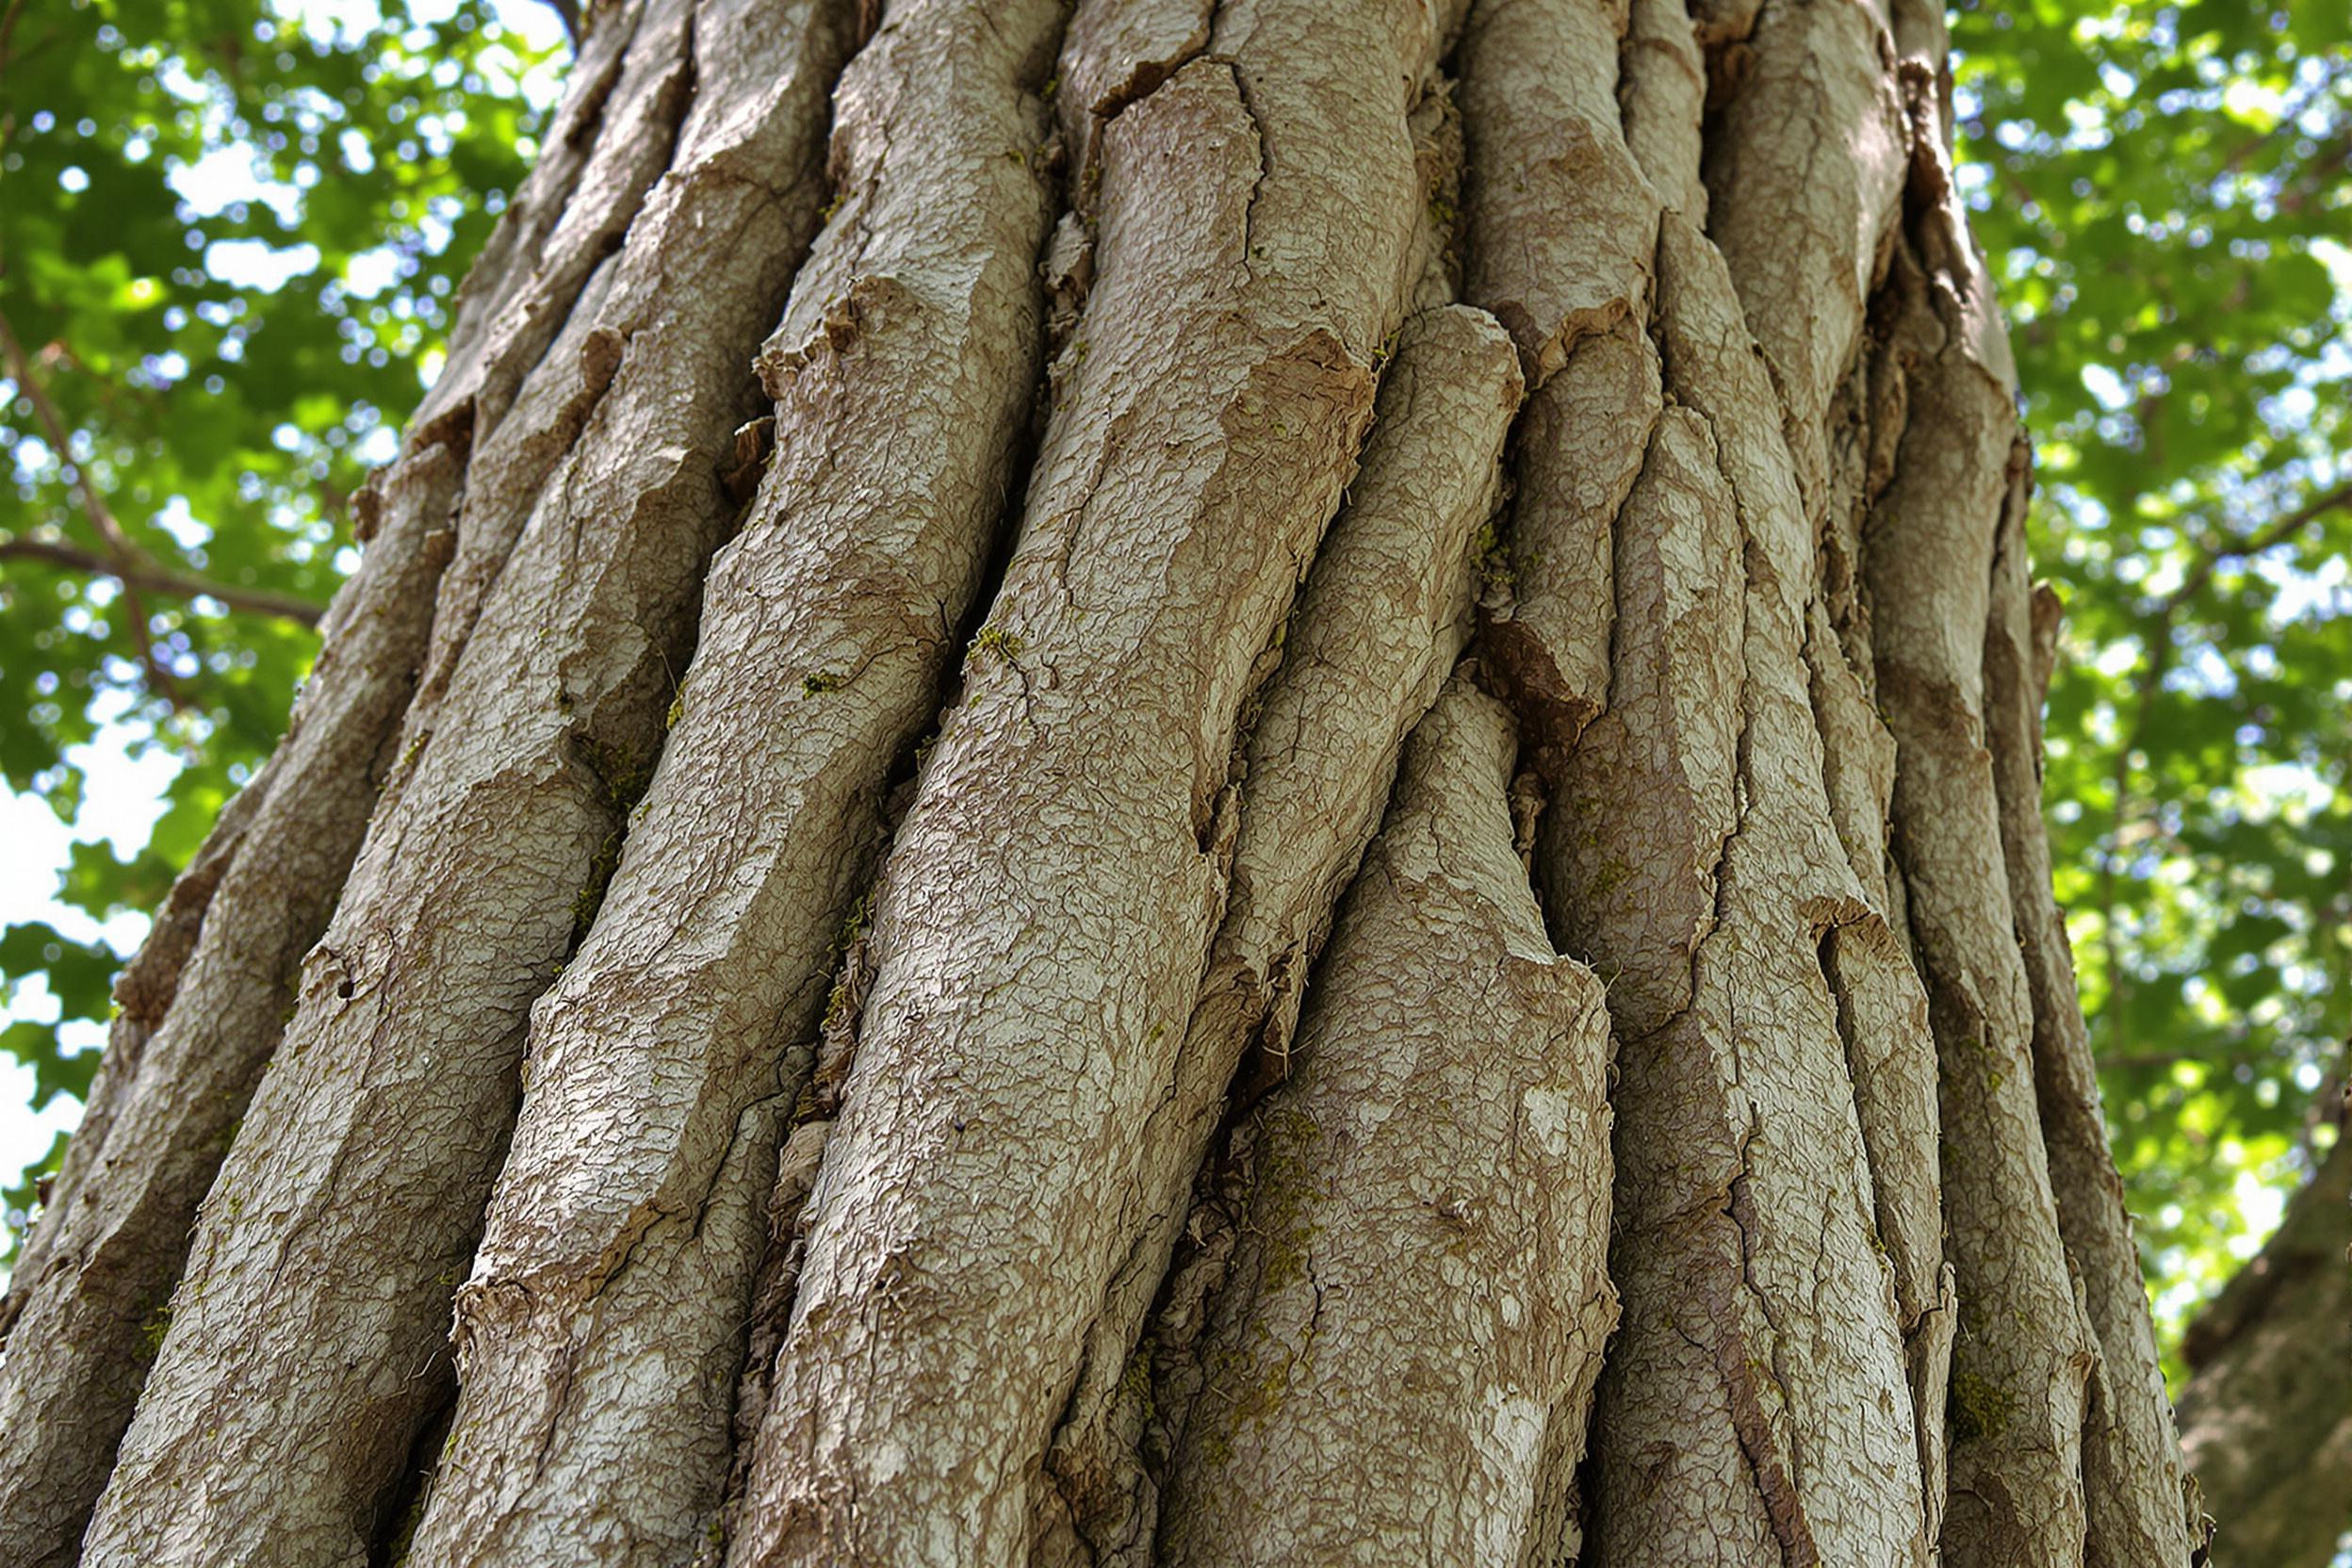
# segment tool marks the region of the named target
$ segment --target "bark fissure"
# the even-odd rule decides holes
[[[1779,1319],[1772,1295],[1756,1281],[1756,1228],[1748,1153],[1762,1120],[1751,1102],[1749,1126],[1738,1152],[1738,1168],[1730,1182],[1722,1213],[1738,1231],[1740,1282],[1769,1331],[1766,1347],[1772,1401],[1735,1399],[1732,1413],[1752,1482],[1763,1502],[1784,1568],[1811,1568],[1821,1560],[1804,1514],[1801,1444],[1795,1432],[1785,1430],[1788,1383],[1785,1349],[1788,1331]]]
[[[2014,926],[2029,994],[2031,1071],[2060,1233],[2100,1349],[2092,1373],[2083,1460],[2090,1563],[2101,1566],[2172,1560],[2205,1542],[2196,1484],[2185,1473],[2148,1317],[2137,1248],[2108,1145],[2089,1041],[2074,986],[2071,953],[2051,889],[2050,858],[2041,815],[2041,678],[2036,675],[2033,598],[2024,556],[2023,522],[2030,487],[2029,451],[2020,434],[2012,446],[1995,537],[1984,655],[1985,719]]]
[[[1777,4],[1741,6],[1741,15],[1716,23],[1712,46],[1720,58],[1737,57],[1736,90],[1710,95],[1705,129],[1706,232],[1724,255],[1783,414],[1783,427],[1806,515],[1819,518],[1825,504],[1829,466],[1826,419],[1834,395],[1858,353],[1866,307],[1900,212],[1912,149],[1910,124],[1897,80],[1895,43],[1875,8],[1856,0],[1780,0]]]
[[[1544,1560],[1558,1553],[1565,1511],[1550,1508],[1553,1422],[1576,1432],[1614,1308],[1603,1268],[1607,1181],[1607,1026],[1592,976],[1551,952],[1517,855],[1507,800],[1515,743],[1506,710],[1459,677],[1409,743],[1396,798],[1319,965],[1296,1070],[1250,1113],[1233,1258],[1204,1309],[1200,1390],[1175,1438],[1158,1538],[1158,1561],[1331,1560],[1361,1536],[1417,1539],[1428,1561]],[[1474,1280],[1494,1296],[1457,1308],[1449,1292]],[[1328,1505],[1342,1494],[1367,1500],[1345,1513]],[[1327,1420],[1334,1407],[1352,1413],[1344,1429]],[[1368,1209],[1377,1224],[1338,1223]]]
[[[141,1394],[156,1323],[166,1323],[201,1202],[237,1137],[256,1083],[279,1044],[296,966],[326,923],[376,799],[376,783],[423,649],[437,580],[449,556],[459,462],[438,446],[402,460],[386,482],[378,541],[326,618],[333,647],[320,658],[264,784],[224,825],[230,839],[200,858],[191,875],[205,894],[167,1003],[148,963],[134,967],[118,1039],[139,1049],[113,1054],[108,1068],[121,1086],[94,1096],[106,1113],[81,1135],[10,1283],[8,1355],[0,1376],[0,1413],[12,1436],[0,1465],[0,1542],[13,1561],[70,1562]]]
[[[560,329],[572,318],[579,294],[598,264],[619,249],[650,188],[673,160],[676,142],[694,95],[690,0],[631,0],[616,24],[596,30],[573,69],[587,90],[567,101],[546,138],[550,153],[534,168],[459,296],[449,357],[413,421],[410,449],[449,439],[446,430],[458,424],[484,440],[497,430]]]
[[[814,1045],[786,1058],[781,1081],[800,1085],[786,1122],[766,1202],[764,1236],[754,1276],[729,1426],[730,1455],[716,1518],[695,1562],[711,1566],[723,1560],[743,1500],[776,1370],[776,1356],[789,1331],[808,1233],[805,1220],[831,1126],[840,1114],[842,1091],[857,1052],[858,1034],[875,974],[871,921],[885,889],[879,874],[870,879],[842,920],[833,946],[838,956]],[[943,695],[934,726],[903,752],[892,766],[882,834],[865,864],[882,867],[920,780],[922,767],[960,703],[968,667],[941,672]],[[1019,498],[1025,490],[1036,452],[1026,445],[1010,466],[1021,476],[1000,496],[991,551],[953,646],[972,648],[1006,568]],[[1041,400],[1051,386],[1051,365],[1037,371],[1035,385]],[[1051,290],[1056,279],[1050,249],[1038,261]]]
[[[679,135],[676,165],[651,189],[610,289],[627,349],[551,496],[524,530],[460,656],[432,745],[385,798],[249,1119],[197,1234],[161,1354],[84,1551],[92,1562],[187,1554],[222,1562],[360,1554],[445,1373],[437,1345],[511,1127],[526,1011],[561,960],[624,819],[607,780],[642,775],[658,747],[669,671],[686,661],[704,561],[727,519],[719,465],[743,416],[743,361],[789,277],[807,233],[765,198],[708,172],[746,140],[787,166],[812,163],[825,84],[785,69],[745,101],[733,87],[760,59],[707,37],[693,47],[703,89]],[[568,569],[572,508],[595,509],[605,551]],[[453,886],[466,890],[457,920],[428,919]],[[669,237],[698,232],[714,244],[697,256]],[[694,27],[722,26],[726,12],[706,7]]]
[[[1790,753],[1817,744],[1809,700],[1779,672],[1802,655],[1801,584],[1810,584],[1812,548],[1785,449],[1761,439],[1756,416],[1778,401],[1746,348],[1745,324],[1713,251],[1671,212],[1661,231],[1659,273],[1668,412],[1635,497],[1666,483],[1701,486],[1722,516],[1695,605],[1736,595],[1747,611],[1709,631],[1710,662],[1682,659],[1692,698],[1714,704],[1717,728],[1704,836],[1660,825],[1690,845],[1681,933],[1633,939],[1609,902],[1646,922],[1657,894],[1638,892],[1667,868],[1624,825],[1625,728],[1658,698],[1623,662],[1611,674],[1612,701],[1568,760],[1569,798],[1550,840],[1555,909],[1576,951],[1614,976],[1610,1006],[1628,1046],[1619,1097],[1619,1160],[1627,1172],[1616,1254],[1627,1317],[1603,1383],[1593,1548],[1601,1560],[1645,1560],[1678,1537],[1740,1528],[1724,1518],[1703,1525],[1657,1502],[1658,1469],[1627,1469],[1626,1457],[1649,1447],[1639,1434],[1673,1405],[1662,1386],[1717,1400],[1740,1446],[1720,1457],[1728,1482],[1755,1498],[1754,1542],[1796,1560],[1854,1554],[1923,1561],[1926,1546],[1919,1479],[1893,1478],[1871,1512],[1847,1505],[1854,1464],[1876,1465],[1870,1439],[1796,1462],[1796,1434],[1840,1429],[1821,1410],[1900,1412],[1894,1429],[1908,1441],[1912,1418],[1884,1266],[1870,1248],[1870,1186],[1828,988],[1818,967],[1819,929],[1860,892],[1830,873],[1844,863],[1808,845],[1794,859],[1825,874],[1798,878],[1776,914],[1754,884],[1787,877],[1791,848],[1828,834],[1828,805]],[[1658,1143],[1693,1139],[1659,1120],[1687,1097],[1721,1108],[1722,1175],[1691,1190],[1682,1170],[1660,1168]],[[1618,567],[1620,622],[1635,646],[1657,646],[1658,612],[1625,594],[1654,580],[1651,498],[1625,513],[1638,550]],[[1750,1015],[1729,976],[1761,962],[1810,1003],[1804,1021]],[[1842,1344],[1817,1327],[1801,1361],[1784,1324],[1822,1297],[1824,1275],[1835,1274],[1854,1311]],[[1727,1269],[1734,1282],[1717,1318],[1690,1330],[1668,1305],[1709,1268]],[[1725,1223],[1719,1263],[1669,1239],[1708,1192]],[[1723,1055],[1678,1085],[1642,1056],[1674,1056],[1721,1030]],[[1731,1194],[1768,1180],[1774,1198],[1747,1211],[1769,1243],[1738,1223]],[[1766,937],[1789,905],[1814,913],[1799,943]],[[1817,1039],[1837,1054],[1833,1094],[1821,1100],[1817,1054]],[[1783,1115],[1806,1134],[1775,1135]],[[1789,1180],[1813,1195],[1791,1205]],[[1686,1446],[1681,1463],[1709,1462]]]
[[[1312,37],[1304,17],[1228,6],[1213,45],[1103,127],[1096,278],[1078,329],[1093,351],[1066,381],[1004,585],[980,644],[988,668],[942,740],[897,845],[877,930],[878,971],[841,1119],[834,1126],[776,1400],[764,1427],[737,1560],[805,1560],[826,1548],[992,1558],[1029,1539],[1035,1466],[1082,1357],[1086,1308],[1130,1243],[1089,1190],[1131,1191],[1135,1133],[1158,1098],[1224,890],[1202,827],[1214,819],[1248,678],[1337,501],[1371,408],[1369,359],[1400,314],[1414,184],[1402,94],[1378,85],[1393,57],[1409,83],[1435,57],[1424,18],[1349,8]],[[1119,871],[1076,889],[1049,874],[1063,841],[1108,833],[1124,852]],[[989,1501],[947,1526],[930,1499],[947,1474],[978,1478]],[[981,877],[940,876],[945,844],[978,832],[992,847]],[[1050,1255],[1080,1283],[1073,1301],[1021,1288]],[[1089,24],[1084,10],[1065,50],[1064,80],[1085,81]],[[887,1365],[890,1393],[849,1402],[828,1392]],[[1087,715],[1122,715],[1121,744],[1101,748]],[[1018,1340],[992,1330],[1018,1299],[1029,1326]],[[870,1225],[891,1238],[880,1251],[851,1241]],[[1317,91],[1308,83],[1332,70],[1362,74]],[[1243,496],[1259,513],[1246,532],[1233,524]],[[960,1389],[953,1413],[923,1391]]]
[[[1071,1394],[1080,1419],[1060,1423],[1048,1460],[1074,1529],[1101,1561],[1119,1560],[1151,1538],[1157,1472],[1173,1445],[1152,1427],[1178,1419],[1195,1345],[1153,1288],[1190,1271],[1176,1256],[1231,1212],[1223,1202],[1187,1221],[1186,1195],[1196,1172],[1247,1104],[1284,1070],[1307,976],[1337,900],[1373,833],[1407,729],[1420,718],[1467,638],[1476,533],[1494,507],[1501,440],[1520,400],[1515,354],[1491,317],[1446,306],[1408,319],[1387,369],[1377,420],[1344,508],[1321,547],[1241,749],[1239,802],[1223,871],[1230,887],[1166,1091],[1146,1120],[1147,1167],[1123,1204],[1122,1223],[1137,1239],[1086,1331],[1087,1353]],[[1136,1355],[1164,1370],[1129,1378]],[[1147,1312],[1161,1328],[1138,1349]]]
[[[1982,640],[1958,629],[1983,626],[2014,419],[1998,345],[1974,284],[1938,285],[1904,241],[1889,283],[1904,303],[1890,315],[1890,347],[1909,383],[1895,480],[1878,502],[1864,537],[1864,591],[1870,606],[1878,693],[1897,744],[1891,844],[1938,1048],[1944,1208],[1961,1309],[1949,1384],[1951,1494],[1941,1539],[1946,1559],[1956,1564],[2082,1555],[2086,1549],[2085,1491],[2071,1478],[2050,1474],[2046,1455],[2082,1453],[2082,1409],[2098,1353],[2060,1238],[2030,1073],[2031,1015],[2001,851],[1991,756],[1984,748]],[[1973,266],[1964,247],[1946,244],[1939,258],[1946,266]]]
[[[1532,760],[1548,776],[1607,701],[1614,622],[1612,588],[1615,525],[1645,461],[1661,404],[1656,346],[1647,334],[1660,201],[1624,139],[1618,91],[1623,15],[1580,0],[1474,6],[1458,53],[1466,162],[1463,204],[1468,225],[1464,299],[1495,313],[1517,340],[1529,383],[1528,402],[1512,438],[1513,499],[1507,531],[1494,547],[1479,639],[1527,726]]]
[[[104,1478],[147,1358],[125,1353],[125,1335],[161,1318],[185,1254],[186,1232],[285,1023],[278,1016],[294,960],[324,926],[384,776],[399,770],[384,743],[428,657],[424,629],[443,626],[451,575],[463,577],[478,531],[448,514],[480,477],[476,440],[504,404],[483,413],[477,360],[487,352],[508,364],[531,358],[536,346],[514,341],[504,310],[484,309],[484,286],[516,304],[514,255],[593,253],[603,240],[567,247],[561,236],[600,204],[580,197],[582,184],[611,188],[603,203],[626,219],[649,174],[633,181],[598,171],[645,141],[644,122],[675,124],[682,101],[659,56],[631,53],[640,12],[635,8],[580,60],[582,90],[566,102],[549,145],[459,299],[450,366],[418,416],[392,482],[374,485],[356,501],[354,531],[385,562],[346,593],[353,604],[325,627],[330,641],[280,755],[241,798],[231,821],[252,815],[269,847],[264,863],[228,877],[236,836],[199,859],[196,883],[229,881],[232,896],[207,947],[185,912],[164,925],[159,956],[185,936],[204,1004],[167,1036],[163,1057],[138,1073],[132,1047],[162,1028],[180,984],[155,985],[156,958],[144,959],[128,973],[127,1034],[116,1048],[39,1233],[21,1262],[7,1315],[13,1324],[55,1246],[88,1256],[99,1245],[113,1261],[75,1289],[112,1332],[45,1327],[40,1357],[19,1346],[9,1380],[67,1377],[83,1387],[69,1402],[89,1412],[89,1424],[48,1422],[49,1444],[18,1449],[15,1484],[34,1489],[0,1512],[57,1532],[39,1552],[67,1551]],[[522,315],[563,317],[580,270],[541,266]],[[139,1151],[101,1160],[119,1108]],[[102,1362],[114,1362],[107,1393],[88,1380]],[[271,809],[269,777],[286,775]]]
[[[991,21],[936,3],[893,6],[839,85],[833,162],[840,204],[759,360],[775,409],[774,453],[743,531],[722,550],[707,583],[701,643],[678,695],[663,763],[599,923],[533,1026],[539,1070],[458,1317],[466,1356],[464,1420],[491,1434],[486,1463],[446,1474],[422,1537],[456,1560],[533,1560],[573,1550],[671,1560],[702,1545],[722,1518],[778,1143],[820,1053],[806,1047],[826,1007],[835,933],[886,838],[892,769],[931,721],[1014,477],[1006,470],[1035,383],[1042,314],[1035,270],[1052,216],[1034,91],[1059,31],[1060,8],[1043,0]],[[589,1171],[569,1157],[581,1131],[618,1115],[635,1127],[628,1154]],[[527,1433],[556,1457],[530,1476],[501,1470],[497,1457]],[[564,1366],[580,1390],[569,1401],[548,1399],[542,1366]],[[616,1506],[582,1513],[575,1497],[591,1474]],[[905,521],[876,529],[877,498]],[[676,1299],[678,1277],[699,1282],[690,1303]],[[960,69],[926,85],[942,56]]]

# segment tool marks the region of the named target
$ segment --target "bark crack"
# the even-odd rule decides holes
[[[1762,1112],[1749,1100],[1748,1123],[1737,1149],[1737,1168],[1728,1184],[1721,1214],[1732,1223],[1739,1238],[1741,1288],[1752,1301],[1771,1338],[1766,1363],[1759,1364],[1752,1355],[1742,1355],[1750,1335],[1734,1328],[1716,1353],[1725,1361],[1740,1356],[1740,1364],[1724,1366],[1738,1439],[1787,1568],[1811,1568],[1820,1561],[1819,1548],[1812,1540],[1803,1502],[1802,1461],[1795,1427],[1786,1419],[1788,1407],[1784,1327],[1773,1311],[1769,1294],[1756,1278],[1756,1221],[1752,1190],[1751,1150],[1762,1132]],[[1761,1376],[1770,1386],[1774,1403],[1768,1408],[1756,1396],[1753,1383]]]

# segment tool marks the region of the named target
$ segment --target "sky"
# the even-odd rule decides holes
[[[164,792],[179,769],[169,754],[140,746],[145,731],[122,720],[128,702],[111,693],[92,711],[102,726],[95,741],[66,754],[86,775],[86,793],[75,824],[63,824],[43,800],[0,786],[0,926],[44,921],[70,939],[103,941],[123,958],[135,952],[150,923],[144,914],[123,913],[103,923],[56,900],[73,842],[107,841],[123,859],[141,850],[165,807]],[[12,1057],[0,1054],[0,1173],[8,1180],[48,1150],[56,1135],[78,1123],[80,1102],[61,1095],[38,1113],[29,1106],[34,1072]],[[250,158],[229,148],[173,172],[173,188],[201,217],[240,201],[300,204],[297,188],[258,179]],[[381,20],[374,0],[286,0],[280,7],[316,35],[364,30]],[[497,0],[500,20],[542,49],[563,37],[553,11],[535,0]],[[38,976],[0,1001],[0,1022],[57,1020],[57,1004]],[[277,286],[253,272],[270,264],[220,243],[206,253],[205,266],[225,280],[252,286]],[[61,1037],[68,1050],[96,1050],[104,1046],[104,1026],[84,1022],[66,1025]],[[552,69],[523,83],[526,93],[547,103],[560,88],[560,73]],[[411,0],[411,12],[427,22],[454,8],[443,0]],[[372,294],[384,281],[359,274],[348,278],[358,293]],[[353,272],[362,274],[376,261],[366,254],[354,259]]]
[[[134,952],[150,923],[144,914],[123,913],[103,924],[55,899],[73,841],[108,840],[124,858],[142,847],[165,806],[163,795],[179,764],[157,750],[134,759],[129,753],[136,733],[119,723],[120,697],[97,741],[67,755],[87,772],[88,791],[77,827],[67,827],[42,799],[0,787],[0,926],[40,920],[74,940],[103,940],[122,956]],[[28,1107],[34,1072],[9,1056],[0,1056],[0,1169],[13,1182],[15,1172],[45,1152],[57,1132],[69,1130],[79,1119],[80,1102],[62,1095],[39,1113]],[[0,1017],[55,1022],[59,1009],[39,975],[9,998]],[[104,1028],[87,1021],[67,1025],[62,1037],[70,1050],[96,1049],[103,1044]]]

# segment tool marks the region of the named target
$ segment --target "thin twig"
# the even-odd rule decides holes
[[[2317,102],[2331,91],[2352,67],[2340,66],[2326,74],[2302,95],[2285,108],[2271,127],[2246,139],[2224,159],[2220,172],[2223,175],[2233,173],[2253,154],[2286,132],[2295,129],[2302,116]]]
[[[24,0],[10,0],[4,14],[0,14],[0,70],[4,70],[9,62],[13,32],[24,7]]]

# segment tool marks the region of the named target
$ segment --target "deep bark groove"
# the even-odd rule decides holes
[[[1175,1438],[1156,1554],[1163,1564],[1344,1560],[1364,1537],[1415,1544],[1428,1561],[1557,1561],[1573,1549],[1573,1511],[1561,1502],[1616,1303],[1605,1272],[1608,1201],[1607,1018],[1593,975],[1552,951],[1514,848],[1508,796],[1517,746],[1507,710],[1458,677],[1410,742],[1396,798],[1320,963],[1292,1075],[1255,1107],[1242,1135],[1247,1197],[1222,1285],[1205,1307],[1199,1394]]]
[[[2203,1537],[2196,1489],[2183,1468],[2145,1299],[2145,1287],[2122,1186],[2108,1151],[2088,1038],[2074,984],[2071,953],[2051,889],[2050,854],[2041,818],[2040,710],[2047,672],[2036,675],[2032,592],[2024,554],[2023,521],[2030,486],[2027,448],[2021,437],[2014,441],[1996,543],[1984,654],[1986,720],[2014,923],[2031,998],[2033,1079],[2060,1232],[2101,1352],[2091,1381],[2083,1462],[2088,1515],[2088,1562],[2099,1568],[2173,1559]]]
[[[1077,1369],[1089,1300],[1131,1247],[1092,1190],[1128,1186],[1139,1130],[1168,1070],[1224,891],[1226,763],[1250,675],[1338,498],[1371,408],[1369,359],[1401,313],[1415,182],[1404,115],[1436,52],[1425,19],[1348,10],[1336,39],[1292,15],[1232,6],[1217,20],[1221,57],[1194,58],[1104,124],[1095,277],[998,605],[973,647],[980,677],[931,757],[923,791],[898,838],[876,929],[877,971],[841,1115],[829,1136],[794,1315],[732,1560],[796,1562],[837,1551],[1006,1558],[1030,1535],[1030,1474]],[[1119,846],[1117,870],[1074,888],[1054,872],[1070,842]],[[1103,753],[1088,716],[1148,713],[1168,723]],[[946,1523],[938,1487],[948,1474],[979,1478],[987,1500]],[[1079,1287],[1069,1300],[1021,1290],[1050,1257]],[[1088,21],[1082,8],[1061,76],[1083,82]],[[1369,155],[1384,177],[1368,202],[1361,166]],[[964,866],[974,836],[990,846],[986,868]],[[1244,495],[1260,509],[1246,530],[1233,507]],[[879,1252],[857,1239],[873,1227],[891,1239]]]
[[[257,1081],[279,1042],[299,964],[326,923],[362,837],[425,645],[437,580],[450,556],[461,462],[445,447],[406,456],[383,483],[378,540],[328,614],[323,652],[271,766],[226,827],[230,843],[201,857],[188,877],[215,884],[165,1008],[146,998],[144,966],[132,970],[130,1000],[106,1064],[121,1086],[94,1098],[106,1113],[78,1137],[44,1219],[10,1282],[8,1354],[0,1374],[0,1422],[11,1435],[0,1462],[0,1547],[11,1562],[70,1562],[137,1404],[183,1267],[199,1204],[235,1142]]]
[[[1864,592],[1870,610],[1877,691],[1898,747],[1892,814],[1894,862],[1927,989],[1937,1047],[1946,1224],[1960,1298],[1960,1321],[1951,1374],[1951,1501],[1942,1544],[1955,1564],[2082,1557],[2086,1543],[2083,1491],[2068,1478],[2051,1475],[2048,1453],[2081,1453],[2083,1395],[2098,1352],[2060,1240],[2030,1072],[2031,1015],[2002,861],[1990,754],[1984,747],[1982,648],[1936,629],[1985,624],[1995,522],[2002,505],[2014,414],[1999,364],[1987,366],[1966,304],[1975,290],[1965,273],[1949,319],[1931,305],[1935,285],[1905,248],[1895,261],[1901,308],[1889,351],[1902,356],[1908,411],[1892,482],[1877,503],[1864,536]]]
[[[466,1460],[445,1466],[418,1544],[437,1560],[490,1563],[583,1554],[604,1560],[675,1561],[704,1543],[717,1519],[732,1441],[734,1399],[781,1127],[811,1071],[837,930],[872,872],[894,761],[929,723],[1011,482],[1006,462],[1029,408],[1043,321],[1036,268],[1050,219],[1041,115],[1021,90],[1041,82],[1061,21],[1053,0],[1038,0],[986,24],[954,5],[897,4],[840,83],[832,159],[837,207],[759,362],[775,406],[774,452],[743,531],[719,554],[707,580],[697,655],[677,697],[663,756],[595,930],[532,1022],[530,1092],[458,1315]],[[583,1168],[572,1151],[617,1116],[632,1125],[625,1153]],[[607,1503],[583,1511],[576,1499],[592,1478]],[[797,1155],[781,1179],[806,1180]]]
[[[1196,1343],[1202,1273],[1194,1258],[1232,1218],[1224,1204],[1194,1209],[1187,1195],[1236,1091],[1246,1103],[1252,1077],[1282,1076],[1310,971],[1338,900],[1378,823],[1406,732],[1422,716],[1467,638],[1476,537],[1495,505],[1501,441],[1520,400],[1516,356],[1497,325],[1481,312],[1446,306],[1408,320],[1381,386],[1379,420],[1344,509],[1321,547],[1245,747],[1227,901],[1167,1091],[1146,1123],[1144,1166],[1120,1218],[1135,1239],[1086,1333],[1086,1358],[1048,1458],[1062,1501],[1037,1527],[1041,1542],[1074,1530],[1100,1562],[1148,1550],[1171,1436],[1197,1387]],[[1193,1282],[1159,1302],[1152,1340],[1136,1345],[1156,1291],[1177,1257]]]
[[[780,299],[816,216],[815,157],[832,65],[826,30],[749,43],[741,11],[715,3],[694,12],[678,45],[703,88],[678,136],[677,158],[634,220],[606,302],[626,344],[609,386],[484,600],[423,754],[384,798],[329,930],[310,958],[286,1036],[198,1227],[161,1352],[84,1549],[92,1562],[194,1557],[223,1563],[363,1555],[415,1435],[449,1375],[439,1349],[450,1292],[465,1270],[513,1116],[524,1016],[592,909],[660,737],[672,670],[685,663],[704,564],[731,514],[718,471],[743,412],[744,364]],[[461,887],[463,914],[434,918]]]

